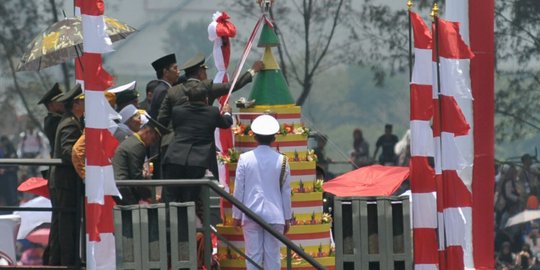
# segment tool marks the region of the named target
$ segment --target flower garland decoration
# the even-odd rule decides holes
[[[227,153],[227,154],[218,153],[217,158],[218,161],[223,164],[227,164],[234,163],[238,162],[238,161],[240,154],[236,149],[232,148],[230,148]]]
[[[303,135],[307,137],[309,135],[310,129],[303,126],[304,125],[288,124],[286,123],[281,126],[279,131],[278,131],[277,135],[281,135],[285,136],[290,134],[293,135]],[[233,132],[235,135],[244,136],[253,136],[254,134],[252,130],[251,129],[250,125],[246,125],[242,123],[240,123],[233,127],[232,128]]]

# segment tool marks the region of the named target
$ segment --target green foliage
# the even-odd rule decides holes
[[[540,131],[540,112],[538,108],[540,104],[540,93],[538,89],[540,85],[540,72],[538,68],[538,62],[540,58],[540,2],[532,0],[513,0],[511,1],[496,1],[496,18],[497,73],[496,96],[495,100],[497,117],[496,122],[496,137],[498,142],[521,140],[532,136]]]
[[[26,45],[30,43],[34,37],[54,21],[53,11],[58,6],[62,5],[63,0],[47,1],[36,1],[2,0],[0,7],[0,49],[0,62],[1,78],[3,85],[0,96],[1,110],[13,109],[18,102],[21,101],[28,114],[30,120],[34,122],[37,126],[41,126],[41,116],[45,116],[45,111],[42,106],[36,104],[39,97],[52,86],[50,71],[43,71],[42,73],[30,72],[16,73],[16,68],[22,55],[26,49]],[[12,134],[16,132],[21,123],[17,122],[15,117],[5,117],[2,124],[7,128],[0,130],[1,134]],[[3,114],[9,115],[14,112],[2,112]]]
[[[392,76],[398,73],[408,70],[408,18],[407,12],[403,9],[397,10],[385,4],[375,3],[376,1],[366,0],[358,13],[356,24],[358,29],[353,31],[350,37],[353,42],[363,44],[366,51],[364,55],[356,58],[356,63],[370,67],[373,73],[373,79],[378,86],[382,86],[388,75]]]

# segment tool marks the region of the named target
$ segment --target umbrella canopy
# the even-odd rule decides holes
[[[48,180],[40,177],[32,177],[30,178],[29,178],[23,182],[18,186],[17,190],[21,192],[25,192],[33,194],[47,198],[49,198],[48,184]]]
[[[515,225],[528,222],[533,221],[537,219],[540,219],[540,210],[526,210],[524,211],[519,213],[515,215],[510,218],[509,219],[506,224],[505,227],[509,227]]]
[[[338,196],[387,196],[393,193],[409,175],[409,167],[403,167],[385,166],[377,165],[373,165],[360,168],[337,177],[323,184],[323,190]]]
[[[41,228],[34,231],[33,231],[26,236],[26,239],[31,242],[42,245],[43,246],[47,246],[50,232],[50,228]]]
[[[71,17],[57,22],[49,27],[43,32],[38,35],[28,46],[17,68],[18,71],[37,71],[47,67],[66,62],[67,60],[75,58],[82,55],[83,49],[83,42],[81,17]],[[115,19],[104,16],[106,31],[112,42],[125,38],[130,34],[136,31],[136,29]]]

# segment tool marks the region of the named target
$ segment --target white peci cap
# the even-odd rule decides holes
[[[136,114],[138,113],[138,111],[136,107],[134,105],[130,104],[122,109],[119,113],[121,117],[121,123],[125,123],[124,124],[132,117]]]
[[[255,119],[251,125],[251,129],[255,134],[262,135],[274,135],[280,130],[280,126],[277,120],[273,117],[269,115],[260,115]]]

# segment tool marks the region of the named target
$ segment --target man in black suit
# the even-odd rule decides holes
[[[180,71],[178,67],[175,54],[169,54],[158,59],[151,63],[152,66],[156,72],[156,76],[160,84],[154,87],[150,109],[149,114],[152,118],[157,119],[158,114],[161,104],[163,100],[167,94],[167,90],[173,85],[177,82],[180,75]]]
[[[183,104],[187,102],[187,91],[191,91],[193,89],[199,89],[204,90],[207,94],[208,104],[212,105],[215,99],[228,94],[232,82],[226,83],[213,83],[213,81],[208,79],[206,70],[208,69],[205,63],[205,58],[203,54],[199,53],[198,55],[184,63],[180,69],[181,70],[185,70],[187,80],[183,83],[174,86],[168,90],[166,95],[163,100],[159,109],[158,121],[165,126],[168,126],[172,112],[174,106]],[[259,60],[254,62],[251,68],[239,77],[237,82],[234,87],[233,92],[240,89],[252,81],[256,73],[263,69],[264,65],[262,61]]]
[[[184,83],[174,86],[168,90],[159,110],[158,121],[165,126],[169,126],[173,109],[176,106],[184,104],[188,101],[187,92],[198,90],[206,92],[209,106],[213,104],[214,100],[222,96],[227,95],[232,83],[213,83],[213,81],[208,79],[206,70],[208,69],[205,63],[205,58],[203,54],[199,54],[182,65],[179,70],[185,70],[185,74],[187,79]],[[262,61],[255,61],[250,69],[240,76],[232,92],[240,89],[252,81],[256,73],[263,69],[264,65]],[[171,142],[172,136],[171,134],[164,136],[161,143],[162,153],[168,152],[166,149]],[[209,169],[217,179],[218,177],[217,161],[215,164],[210,164]],[[215,145],[212,146],[213,152],[215,156]]]
[[[174,132],[174,137],[163,159],[164,178],[169,179],[195,179],[202,178],[207,170],[211,165],[216,163],[215,147],[214,142],[214,130],[217,128],[229,128],[233,122],[230,106],[225,105],[223,116],[217,107],[208,106],[208,102],[207,93],[204,88],[195,88],[186,92],[189,103],[181,106],[175,106],[172,111],[171,121]],[[162,199],[166,202],[174,202],[196,201],[199,196],[199,187],[163,187]]]

